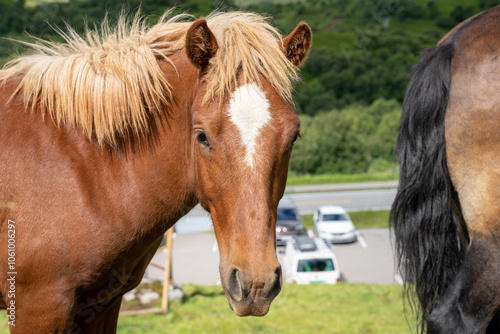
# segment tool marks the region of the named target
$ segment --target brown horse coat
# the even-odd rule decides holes
[[[289,156],[300,125],[290,102],[290,80],[307,55],[311,44],[311,30],[302,22],[290,36],[279,42],[274,28],[256,14],[226,13],[189,23],[163,22],[149,29],[137,19],[131,24],[138,29],[108,31],[108,40],[83,42],[70,33],[68,48],[59,52],[53,45],[47,46],[52,52],[35,45],[39,52],[0,72],[0,248],[4,250],[0,263],[0,305],[5,308],[15,305],[13,333],[46,333],[51,332],[106,333],[115,332],[121,296],[139,283],[166,230],[199,201],[211,214],[220,250],[222,283],[231,306],[238,315],[264,315],[281,287],[281,270],[275,254],[275,233],[276,207],[284,191]],[[245,88],[264,103],[268,121],[260,125],[258,118],[245,122],[231,120],[239,112],[228,110],[230,103],[244,99],[235,93]],[[8,257],[7,250],[13,238],[15,242],[14,257]],[[93,74],[97,77],[89,84],[77,80],[88,80]],[[217,62],[223,62],[228,68],[224,73]],[[153,78],[151,73],[162,73],[163,78]],[[232,43],[224,40],[224,36],[236,38]],[[81,96],[82,89],[93,98]],[[251,138],[251,147],[242,140]],[[14,276],[15,285],[6,280]],[[145,55],[136,52],[152,49]],[[254,36],[244,29],[253,29]],[[252,164],[245,164],[248,155]]]

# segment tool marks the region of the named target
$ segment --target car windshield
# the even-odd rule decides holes
[[[324,214],[322,218],[322,221],[344,221],[349,220],[349,218],[347,214]]]
[[[277,220],[297,220],[297,217],[294,209],[290,208],[278,208],[277,213]]]
[[[328,259],[309,259],[299,260],[298,264],[298,268],[297,271],[300,272],[315,272],[334,271],[335,269],[332,260],[327,258]]]

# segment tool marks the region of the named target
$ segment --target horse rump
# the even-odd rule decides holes
[[[405,296],[411,307],[417,314],[420,331],[425,332],[428,317],[457,273],[465,254],[466,247],[464,238],[459,233],[458,222],[461,218],[460,207],[447,169],[444,127],[445,112],[447,107],[451,77],[450,69],[454,46],[452,38],[438,46],[428,49],[413,69],[412,78],[408,85],[404,101],[400,127],[396,144],[396,152],[400,170],[399,187],[390,213],[390,222],[395,234],[395,243],[398,268],[405,282]]]

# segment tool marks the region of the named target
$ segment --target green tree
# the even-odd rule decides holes
[[[429,1],[427,4],[427,15],[429,18],[434,20],[435,19],[440,16],[440,12],[438,7],[435,1]]]
[[[0,22],[0,35],[6,34],[12,32],[22,32],[24,25],[24,17],[23,13],[24,9],[24,1],[1,0],[0,1],[0,7],[2,11]]]
[[[354,173],[365,172],[369,166],[369,159],[365,145],[355,131],[356,121],[354,116],[342,111],[334,110],[329,112],[319,114],[314,117],[306,116],[301,116],[301,131],[303,140],[298,142],[295,147],[290,164],[290,169],[295,172],[300,173],[322,174],[323,173]]]
[[[450,17],[454,20],[455,24],[457,24],[463,21],[468,18],[474,14],[474,8],[471,6],[464,7],[461,5],[457,5],[450,13]]]
[[[377,99],[369,106],[365,108],[364,112],[363,123],[370,123],[365,125],[366,131],[367,149],[371,160],[380,158],[385,160],[389,160],[392,154],[396,136],[399,127],[401,111],[401,104],[394,100]]]
[[[499,4],[500,3],[496,0],[479,0],[479,6],[480,10],[485,10],[493,7]]]

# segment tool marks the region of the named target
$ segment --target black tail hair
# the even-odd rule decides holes
[[[448,101],[451,78],[451,61],[454,50],[454,42],[450,40],[438,46],[427,50],[413,69],[412,78],[407,88],[396,146],[397,157],[400,167],[400,176],[397,194],[391,210],[390,221],[395,233],[396,253],[399,269],[405,282],[405,296],[416,313],[419,322],[418,331],[425,332],[428,316],[438,303],[440,298],[456,275],[465,255],[465,243],[460,234],[453,212],[460,212],[459,203],[454,201],[455,192],[450,179],[446,159],[444,121]]]

